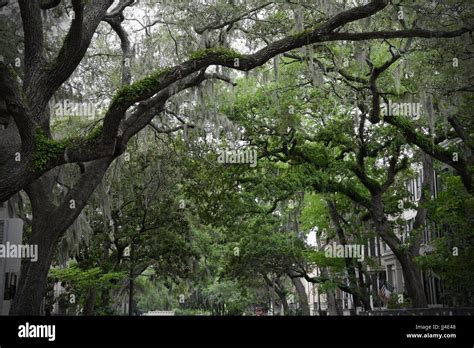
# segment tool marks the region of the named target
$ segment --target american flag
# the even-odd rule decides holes
[[[391,294],[394,290],[394,288],[391,284],[386,281],[382,281],[380,286],[379,289],[379,294],[382,299],[385,303],[387,303],[389,299]]]

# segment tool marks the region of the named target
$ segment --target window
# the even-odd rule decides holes
[[[426,225],[425,223],[424,228],[424,234],[423,241],[425,244],[430,242],[431,238],[430,237],[430,228],[427,223]]]
[[[6,202],[0,202],[0,218],[5,218],[7,214],[7,206]]]
[[[417,201],[421,196],[422,180],[422,176],[418,176],[414,179],[409,180],[406,186],[409,193],[409,199],[412,201]]]
[[[441,176],[437,175],[436,171],[435,173],[434,171],[434,196],[437,197],[439,193],[442,189],[442,185]]]
[[[4,220],[0,220],[0,244],[3,244],[4,243],[5,235],[5,222]]]
[[[5,275],[5,281],[4,296],[4,300],[12,300],[14,297],[16,292],[17,284],[17,277],[16,273],[10,272],[6,272]]]
[[[409,221],[408,219],[405,223],[405,225],[403,231],[403,237],[405,237],[409,234],[410,230],[410,226]]]
[[[414,225],[414,219],[409,219],[411,220],[407,220],[404,228],[402,233],[402,237],[406,238],[405,239],[409,236],[413,229]]]
[[[417,200],[421,198],[422,190],[422,176],[421,172],[420,175],[416,180],[416,198]]]
[[[394,284],[393,279],[394,281],[394,274],[393,265],[387,265],[387,273],[388,283],[390,284]]]
[[[376,256],[376,251],[375,253],[376,246],[376,242],[375,237],[373,237],[369,239],[368,249],[369,249],[367,254],[364,254],[370,257],[372,257]]]
[[[376,238],[374,237],[370,239],[370,243],[369,246],[370,250],[369,251],[369,255],[367,256],[375,257],[373,256],[377,256],[376,253]]]

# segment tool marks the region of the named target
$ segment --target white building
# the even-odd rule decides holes
[[[402,294],[405,288],[401,265],[385,242],[380,240],[381,250],[381,266],[385,269],[387,281],[395,287],[394,293]],[[441,307],[442,304],[440,296],[442,292],[442,287],[440,279],[432,272],[421,272],[420,276],[422,279],[429,307]],[[405,209],[400,217],[407,223],[399,229],[395,231],[397,235],[402,242],[406,240],[411,234],[417,213],[415,209]],[[417,167],[418,176],[407,183],[407,188],[410,194],[409,200],[417,206],[421,197],[423,172],[423,168]],[[440,237],[439,232],[435,226],[430,225],[428,221],[426,221],[419,253],[422,255],[427,252],[432,248],[431,241],[435,238]],[[433,194],[436,198],[441,186],[439,175],[434,171]],[[394,221],[394,216],[389,219]]]
[[[380,300],[378,293],[382,281],[386,281],[394,287],[393,293],[402,295],[405,291],[405,286],[402,268],[391,249],[380,237],[376,236],[368,240],[364,252],[365,257],[370,257],[376,261],[374,266],[367,270],[371,277],[370,296],[371,310],[386,308]],[[422,279],[429,307],[443,307],[441,296],[443,292],[442,283],[434,272],[420,272],[420,278]],[[329,306],[326,293],[320,292],[318,284],[309,283],[303,279],[312,315],[317,315],[322,311],[327,311]],[[400,216],[390,216],[389,220],[394,221],[397,217],[405,221],[405,225],[394,231],[402,242],[411,234],[417,212],[413,209],[405,209]],[[414,179],[408,181],[406,185],[410,194],[409,201],[417,206],[421,197],[422,187],[423,169],[420,165],[413,167],[417,173]],[[334,295],[338,314],[349,315],[350,310],[361,310],[354,307],[351,295],[336,288]],[[425,227],[420,248],[420,255],[430,251],[432,247],[431,243],[434,238],[440,237],[438,229],[434,226]],[[438,195],[441,185],[439,177],[434,171],[434,198]],[[319,269],[314,269],[310,276],[319,276]],[[311,245],[316,245],[310,234],[308,241]],[[364,277],[365,283],[368,280]]]
[[[0,315],[8,315],[10,308],[11,302],[16,292],[20,272],[21,258],[12,258],[0,257]],[[22,243],[23,227],[23,220],[15,218],[14,211],[10,202],[0,203],[0,245],[13,244],[18,245]]]

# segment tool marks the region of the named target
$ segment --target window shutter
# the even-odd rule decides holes
[[[4,220],[0,220],[0,244],[4,244],[5,236],[5,222]]]

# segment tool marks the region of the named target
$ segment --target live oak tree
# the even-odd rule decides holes
[[[312,89],[304,79],[295,80],[293,75],[282,69],[283,85],[264,86],[260,88],[250,85],[244,87],[236,106],[232,107],[233,118],[245,124],[250,143],[259,147],[259,153],[277,162],[287,162],[293,165],[306,165],[300,175],[302,184],[319,192],[339,192],[347,196],[355,203],[368,210],[370,218],[376,231],[395,254],[402,265],[409,296],[413,299],[414,306],[420,307],[427,306],[422,284],[419,278],[420,272],[415,261],[421,241],[421,236],[416,230],[425,224],[425,210],[422,205],[427,196],[433,193],[432,163],[428,156],[423,155],[424,173],[423,182],[428,191],[422,195],[415,222],[415,231],[411,240],[403,241],[393,232],[395,225],[388,220],[388,216],[396,214],[398,210],[393,208],[403,197],[399,193],[404,191],[400,184],[409,178],[400,178],[400,174],[408,170],[413,152],[404,144],[403,133],[394,132],[388,127],[370,126],[370,117],[369,110],[364,103],[363,88],[352,87],[344,89],[335,82],[321,83],[317,86],[321,91],[329,85],[340,100],[336,100],[342,107],[331,106],[331,99]],[[383,61],[386,57],[378,55],[367,56],[362,63],[372,68],[372,75],[379,77],[399,56],[392,54],[387,63]],[[342,73],[344,78],[362,83],[364,79],[351,76],[348,69]],[[351,88],[360,94],[357,100],[346,96]],[[275,96],[281,89],[286,92],[277,99],[279,104],[275,106]],[[379,59],[381,68],[375,66],[370,59]],[[280,121],[270,125],[267,120],[276,118]],[[373,49],[383,52],[383,47]],[[292,64],[288,60],[282,64]],[[302,59],[296,56],[297,62]]]
[[[351,288],[346,286],[342,275],[343,264],[333,259],[326,259],[323,252],[314,252],[303,240],[307,236],[299,226],[302,202],[301,192],[306,189],[301,184],[301,176],[285,169],[286,165],[270,163],[261,157],[257,170],[251,167],[227,165],[222,167],[214,165],[215,155],[211,152],[204,151],[203,156],[208,155],[198,160],[199,152],[194,148],[185,167],[192,168],[187,193],[201,219],[213,225],[217,229],[222,230],[226,239],[222,242],[229,247],[221,262],[224,266],[224,275],[243,283],[256,277],[263,279],[271,292],[278,296],[286,314],[290,313],[289,302],[290,290],[294,287],[294,299],[298,298],[300,306],[299,314],[309,315],[308,299],[302,283],[303,278],[310,282],[326,286],[331,295],[330,284],[352,294],[358,294],[358,284]],[[316,266],[326,268],[331,267],[335,271],[322,276],[310,276]],[[264,110],[266,103],[256,94],[251,92],[256,98],[256,105],[260,104]],[[244,110],[257,109],[244,103]],[[241,102],[238,97],[235,105],[236,111]],[[263,130],[257,129],[257,134],[263,134]],[[257,123],[253,119],[252,126],[257,127]],[[285,285],[289,280],[291,285]]]
[[[80,213],[112,162],[126,151],[127,142],[163,111],[168,100],[177,94],[216,76],[205,72],[209,66],[214,65],[242,71],[249,71],[263,65],[273,57],[307,45],[342,40],[353,41],[415,37],[426,38],[452,38],[471,31],[473,27],[465,20],[447,24],[448,28],[425,23],[421,26],[397,22],[396,17],[387,20],[387,16],[396,16],[396,6],[389,5],[387,0],[375,0],[365,5],[343,2],[317,12],[319,4],[310,7],[310,21],[306,24],[300,12],[296,31],[290,32],[285,28],[262,40],[262,44],[252,48],[248,54],[226,47],[233,38],[225,36],[234,29],[245,34],[252,25],[247,23],[258,19],[257,13],[271,15],[266,10],[273,7],[274,11],[288,9],[286,3],[272,2],[267,5],[259,1],[242,5],[230,5],[231,11],[222,4],[210,5],[215,10],[215,16],[203,16],[207,23],[194,23],[194,33],[189,33],[189,28],[183,29],[181,33],[204,36],[203,44],[187,58],[178,55],[168,60],[165,68],[154,70],[145,78],[135,79],[131,76],[130,61],[133,56],[129,33],[123,24],[127,12],[135,1],[123,0],[116,3],[111,0],[92,1],[72,0],[66,3],[70,16],[68,33],[60,41],[60,49],[50,49],[45,28],[44,11],[54,11],[64,5],[61,1],[42,1],[18,0],[24,37],[19,67],[16,52],[0,61],[0,87],[2,103],[2,123],[7,127],[1,131],[2,161],[0,167],[0,200],[4,201],[21,190],[25,190],[30,199],[33,213],[31,243],[39,245],[39,260],[35,263],[24,262],[20,282],[12,309],[12,314],[38,314],[46,282],[46,277],[57,242]],[[114,92],[106,109],[102,123],[93,135],[57,141],[51,131],[51,119],[48,103],[81,64],[102,22],[107,23],[120,39],[122,52],[121,88]],[[53,204],[54,169],[70,163],[77,163],[80,171],[77,181],[61,202]],[[145,26],[147,33],[155,23],[182,24],[186,22],[186,9],[177,4],[173,13],[178,20],[171,23],[160,18],[156,22]],[[381,23],[380,27],[359,32],[352,24],[369,17]],[[16,5],[3,0],[0,6],[7,8]],[[461,175],[464,170],[460,160],[459,168]],[[163,9],[170,10],[170,5],[163,5]],[[222,13],[236,15],[223,17]]]
[[[179,208],[179,175],[171,175],[180,168],[170,154],[172,150],[167,147],[162,148],[152,140],[156,137],[163,137],[150,128],[131,141],[129,148],[133,150],[128,161],[118,162],[106,173],[105,180],[98,188],[76,222],[60,241],[56,259],[58,264],[64,264],[70,258],[74,258],[81,269],[98,269],[101,273],[120,272],[124,275],[114,291],[92,287],[88,291],[83,310],[83,315],[94,315],[96,302],[101,304],[100,310],[110,312],[124,293],[128,293],[131,308],[130,312],[134,312],[134,303],[135,279],[147,270],[152,270],[155,277],[175,282],[186,277],[190,271],[188,261],[195,256],[191,250],[189,226],[185,214],[185,210]],[[86,223],[87,229],[81,225]]]

